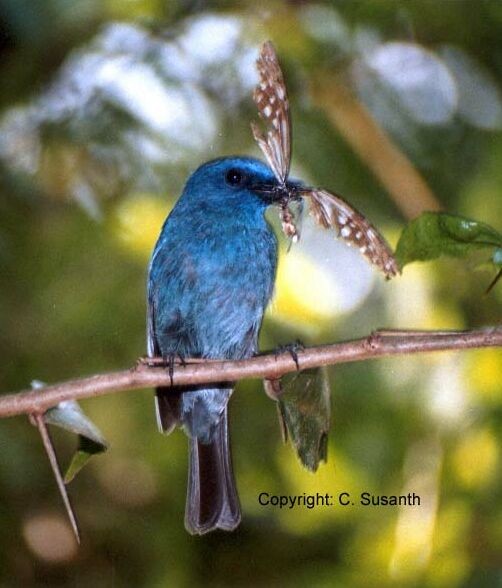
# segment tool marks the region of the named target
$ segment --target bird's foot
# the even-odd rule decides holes
[[[175,364],[178,357],[179,363],[183,367],[187,365],[184,356],[179,352],[173,352],[163,356],[164,363],[167,367],[169,375],[170,381],[171,386],[173,386],[173,380]]]
[[[276,349],[275,354],[277,355],[288,352],[291,356],[295,364],[298,371],[300,371],[298,353],[304,350],[305,346],[299,339],[291,343],[282,345],[281,345]]]

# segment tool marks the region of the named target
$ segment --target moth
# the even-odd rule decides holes
[[[265,133],[255,121],[250,124],[254,138],[262,151],[279,184],[278,190],[283,194],[280,203],[280,218],[284,234],[295,242],[300,238],[295,215],[291,209],[291,203],[308,201],[310,213],[318,224],[325,229],[334,229],[337,236],[342,238],[348,245],[356,246],[362,255],[385,274],[387,280],[397,275],[400,271],[391,249],[382,235],[364,216],[340,196],[322,188],[304,187],[293,187],[287,183],[291,161],[292,129],[288,96],[282,72],[275,49],[271,42],[267,41],[262,46],[257,62],[259,82],[254,91],[253,98],[257,106],[259,115],[265,125]]]

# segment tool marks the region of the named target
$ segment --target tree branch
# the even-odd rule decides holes
[[[96,375],[52,385],[36,390],[32,389],[0,396],[0,418],[23,414],[40,414],[64,400],[94,397],[114,392],[162,386],[212,383],[226,381],[235,381],[245,378],[256,378],[275,379],[287,373],[296,371],[297,367],[290,353],[286,352],[281,354],[270,353],[239,361],[187,360],[186,365],[177,365],[172,380],[162,360],[158,358],[147,359],[142,357],[132,369]],[[299,368],[306,369],[328,365],[373,359],[386,356],[485,347],[502,347],[502,326],[468,331],[376,331],[365,338],[334,344],[308,348],[298,352]]]

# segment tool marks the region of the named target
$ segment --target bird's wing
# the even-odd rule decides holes
[[[157,387],[155,393],[155,408],[157,424],[160,432],[168,434],[172,431],[179,422],[179,394],[177,394],[170,388]],[[147,311],[147,353],[149,357],[157,357],[161,355],[161,351],[155,333],[155,309],[153,291],[149,282],[148,290]]]
[[[147,353],[149,357],[159,356],[160,352],[157,341],[155,337],[154,318],[154,303],[151,294],[150,288],[149,287],[147,306]]]
[[[323,189],[309,189],[302,192],[302,196],[309,200],[311,214],[319,225],[325,228],[334,228],[338,234],[347,244],[356,246],[363,255],[383,272],[388,279],[398,274],[400,270],[391,249],[384,238],[372,224],[360,213],[339,196]]]
[[[284,184],[289,174],[291,155],[291,124],[289,110],[289,101],[287,95],[285,83],[275,50],[271,42],[267,41],[263,45],[257,60],[257,64],[260,80],[254,91],[253,97],[258,109],[260,117],[265,121],[267,129],[265,135],[256,123],[252,122],[251,126],[254,137],[262,151],[269,165],[280,183]]]

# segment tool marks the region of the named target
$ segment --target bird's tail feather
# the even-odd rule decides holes
[[[169,435],[180,422],[180,399],[181,393],[177,393],[171,389],[159,387],[155,392],[155,405],[157,424],[160,432]]]
[[[194,535],[201,535],[218,528],[224,530],[231,531],[237,527],[241,519],[240,507],[232,467],[228,430],[227,408],[225,408],[217,425],[211,441],[206,444],[194,437],[190,438],[190,459],[188,485],[185,519],[185,526],[188,532]]]

